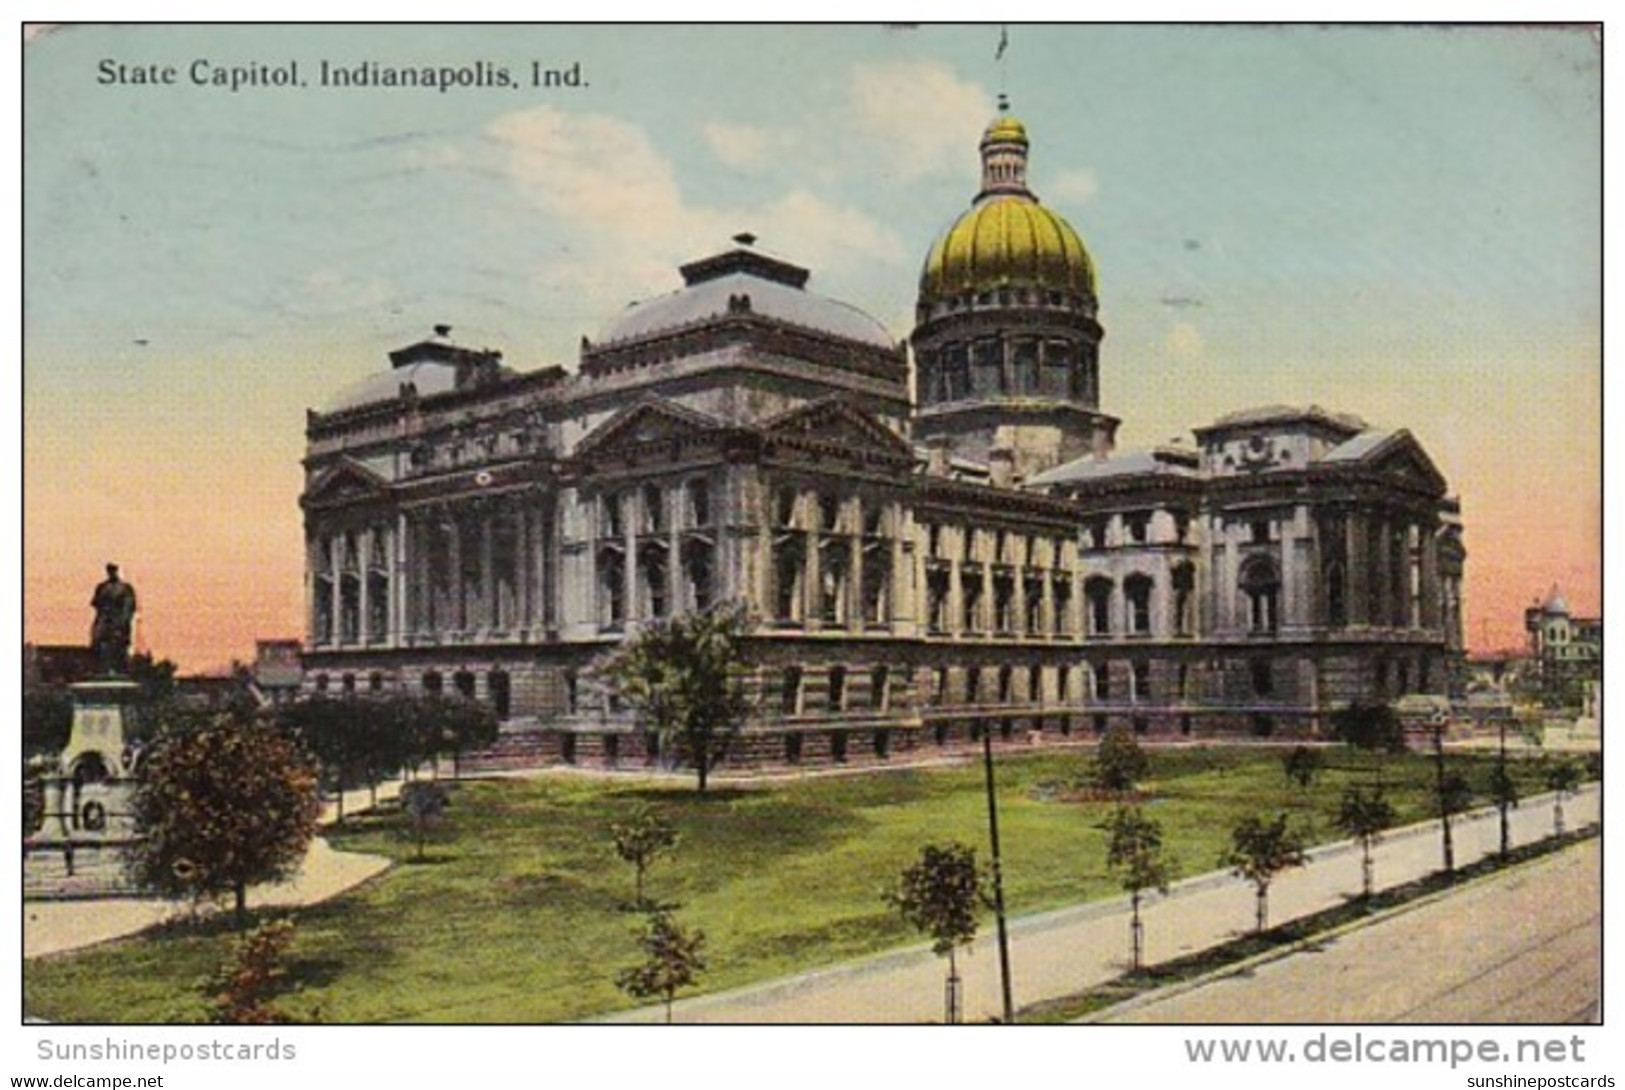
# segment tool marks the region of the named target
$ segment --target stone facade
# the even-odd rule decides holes
[[[1157,736],[1312,735],[1329,711],[1351,700],[1445,693],[1461,656],[1461,520],[1444,481],[1413,436],[1312,407],[1234,413],[1194,432],[1195,443],[1140,453],[1115,453],[1116,419],[1100,411],[1099,343],[1092,265],[1065,220],[1026,207],[1024,130],[1002,118],[984,140],[984,192],[929,256],[911,345],[858,311],[807,291],[807,271],[743,245],[683,268],[683,289],[633,307],[582,348],[577,370],[510,371],[497,352],[454,346],[447,330],[393,354],[390,367],[307,418],[305,687],[324,692],[458,692],[493,705],[530,759],[626,765],[656,760],[624,711],[590,682],[593,659],[648,619],[740,601],[754,620],[748,648],[757,713],[730,759],[742,763],[835,763],[966,743],[988,730],[1011,741],[1093,735],[1118,722]],[[1025,229],[1028,251],[996,235]]]

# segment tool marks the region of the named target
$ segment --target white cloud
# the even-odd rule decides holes
[[[1092,200],[1099,193],[1099,181],[1091,170],[1084,169],[1074,169],[1047,176],[1029,177],[1046,203],[1055,204],[1061,203],[1084,204]]]
[[[748,172],[758,172],[764,170],[795,144],[795,139],[789,134],[758,126],[717,121],[711,121],[701,125],[702,136],[721,162],[737,170]]]
[[[935,61],[905,61],[862,64],[854,68],[851,81],[851,99],[858,131],[872,144],[873,163],[882,171],[905,179],[940,171],[974,171],[976,143],[995,106],[982,86],[959,79],[948,65]]]
[[[746,230],[760,236],[762,247],[821,273],[905,261],[906,248],[897,233],[866,214],[798,188],[766,201],[729,208],[690,203],[683,194],[672,163],[658,151],[640,126],[606,115],[576,114],[546,105],[498,117],[485,131],[498,156],[497,169],[512,181],[521,195],[549,218],[557,252],[569,257],[537,269],[530,285],[538,292],[572,292],[610,303],[597,310],[607,320],[627,301],[675,287],[674,266],[723,248],[733,234]]]

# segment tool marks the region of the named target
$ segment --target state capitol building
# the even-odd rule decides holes
[[[510,370],[499,353],[451,344],[446,330],[390,354],[390,366],[307,415],[305,685],[335,694],[456,692],[491,705],[504,721],[505,741],[539,760],[637,766],[656,759],[635,721],[590,680],[593,660],[647,620],[737,601],[753,618],[748,653],[755,714],[729,755],[733,763],[830,763],[962,745],[989,730],[995,739],[1087,738],[1119,722],[1151,737],[1311,736],[1343,704],[1449,692],[1462,655],[1462,538],[1458,501],[1414,436],[1319,407],[1263,406],[1194,428],[1194,443],[1134,452],[1115,448],[1119,420],[1103,408],[1095,268],[1078,233],[1027,186],[1028,135],[1003,109],[981,137],[981,190],[924,256],[914,328],[904,343],[859,309],[809,291],[809,271],[760,251],[743,235],[735,248],[682,266],[682,289],[632,306],[581,347],[577,369]]]

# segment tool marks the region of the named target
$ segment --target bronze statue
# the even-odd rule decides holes
[[[118,564],[109,563],[106,567],[107,578],[96,587],[90,604],[97,614],[91,630],[90,648],[96,653],[103,674],[127,675],[133,621],[136,610],[136,596],[133,586],[120,580]]]

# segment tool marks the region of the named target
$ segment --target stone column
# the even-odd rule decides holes
[[[494,506],[487,501],[477,508],[479,528],[479,590],[477,614],[471,627],[476,627],[484,633],[494,628],[496,619],[494,565]]]
[[[344,644],[344,582],[343,578],[344,534],[336,533],[330,538],[327,559],[332,588],[331,643],[336,646]]]
[[[449,626],[459,632],[467,631],[468,625],[467,603],[464,582],[463,549],[463,521],[456,512],[448,509],[445,515],[451,528],[449,553],[450,581],[452,589]]]
[[[357,538],[357,553],[358,593],[357,614],[358,618],[357,639],[359,645],[364,646],[368,644],[371,633],[369,620],[370,592],[369,582],[372,538],[373,530],[369,527],[361,532]]]
[[[555,632],[561,624],[562,593],[559,575],[562,560],[560,543],[563,537],[558,492],[547,491],[542,496],[534,518],[533,553],[535,564],[533,588],[536,593],[532,616],[545,632]],[[585,583],[584,590],[589,601],[596,601],[596,574],[593,579]],[[590,542],[584,556],[592,557],[593,553]]]
[[[865,600],[863,594],[863,556],[862,547],[863,541],[861,532],[848,536],[849,578],[845,588],[847,629],[862,632],[865,625]]]
[[[674,615],[687,611],[690,605],[681,595],[686,581],[681,546],[680,528],[685,522],[683,485],[679,484],[672,494],[673,510],[668,520],[667,547],[668,556],[667,569],[667,600],[669,604],[668,612]]]
[[[1369,553],[1369,539],[1368,518],[1365,512],[1351,510],[1346,521],[1346,610],[1349,627],[1368,627],[1372,622],[1369,606],[1370,596],[1371,561]]]
[[[306,537],[305,580],[306,628],[306,641],[309,646],[313,646],[319,641],[317,599],[316,589],[318,584],[319,538]]]
[[[821,526],[817,531],[809,530],[802,536],[805,541],[801,613],[804,627],[809,630],[817,630],[822,624],[820,608],[821,586],[821,543],[823,530]],[[805,508],[807,502],[804,495],[800,500],[800,506]]]
[[[1421,528],[1421,625],[1428,629],[1439,629],[1443,627],[1439,598],[1440,588],[1437,527],[1424,524]]]
[[[627,511],[626,499],[636,494],[635,490],[629,489],[616,496],[616,502],[622,505],[623,544],[624,550],[623,577],[623,628],[629,627],[632,621],[642,619],[643,614],[637,593],[638,581],[637,528],[639,520],[634,512]]]
[[[515,629],[528,631],[532,626],[531,610],[533,595],[531,587],[534,558],[531,552],[532,496],[526,492],[516,504],[514,516],[515,524],[514,589]]]

